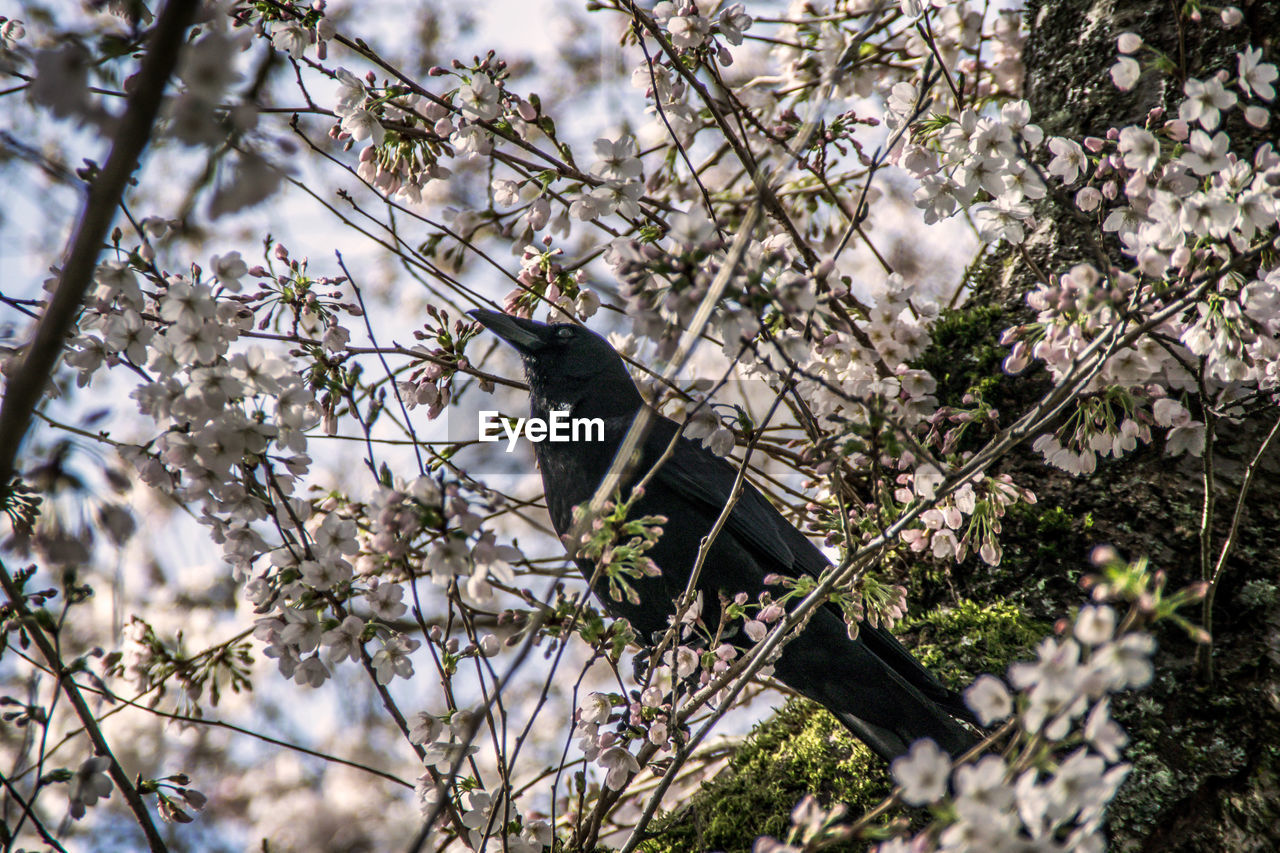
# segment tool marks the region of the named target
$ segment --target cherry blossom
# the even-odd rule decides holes
[[[1240,89],[1247,95],[1251,95],[1270,102],[1275,96],[1273,83],[1280,74],[1274,64],[1261,62],[1262,52],[1260,48],[1249,47],[1238,55],[1238,72]]]
[[[692,413],[685,432],[736,464],[747,445],[766,480],[781,471],[814,535],[843,556],[874,549],[876,566],[835,588],[853,635],[863,621],[886,628],[908,611],[900,564],[968,563],[965,572],[1005,561],[1005,513],[1036,500],[1034,471],[1006,469],[974,449],[1020,428],[1022,412],[999,412],[981,387],[956,392],[925,356],[956,305],[907,263],[895,274],[852,261],[859,239],[872,246],[898,193],[931,225],[954,217],[975,238],[1035,282],[992,362],[1068,389],[1054,416],[1021,434],[1049,465],[1085,477],[1150,443],[1153,454],[1205,456],[1245,409],[1269,404],[1280,384],[1280,276],[1266,248],[1276,237],[1280,160],[1269,143],[1247,152],[1231,134],[1233,106],[1252,127],[1266,126],[1277,73],[1260,46],[1170,75],[1166,59],[1136,33],[1120,33],[1111,77],[1124,100],[1168,89],[1173,102],[1082,138],[1022,100],[1025,23],[1016,12],[939,2],[792,10],[756,21],[742,4],[663,2],[625,19],[630,127],[566,121],[565,100],[498,51],[449,59],[423,75],[389,62],[319,1],[293,19],[256,9],[211,10],[185,48],[157,133],[211,168],[181,210],[137,175],[68,336],[52,390],[119,398],[138,430],[52,427],[118,454],[127,471],[103,478],[134,501],[180,506],[216,547],[207,581],[236,603],[252,640],[218,650],[205,624],[180,626],[215,650],[205,659],[142,620],[126,622],[102,682],[157,692],[176,678],[179,711],[191,721],[226,676],[218,667],[255,648],[282,677],[274,689],[347,690],[358,678],[384,701],[413,770],[422,814],[439,816],[428,843],[536,851],[564,842],[582,815],[559,808],[552,828],[528,804],[564,794],[537,780],[513,792],[523,766],[563,747],[573,702],[549,687],[588,656],[620,684],[583,676],[574,729],[587,814],[601,787],[638,802],[629,781],[659,756],[680,765],[698,724],[730,708],[731,678],[805,594],[733,602],[722,626],[697,603],[673,622],[661,654],[631,675],[618,659],[630,640],[623,622],[602,618],[531,513],[538,505],[472,471],[463,445],[422,436],[465,403],[520,380],[488,355],[460,310],[491,298],[517,315],[600,320],[634,364],[660,373],[677,360],[694,316],[711,354],[786,398],[779,423],[757,433],[758,406],[730,411],[706,385],[645,380],[663,413]],[[982,725],[1001,725],[999,752],[959,765],[924,741],[891,768],[908,804],[934,806],[935,826],[910,849],[1007,849],[1036,843],[1098,848],[1103,810],[1126,775],[1126,734],[1110,716],[1110,694],[1153,679],[1147,603],[1161,593],[1149,586],[1130,618],[1096,597],[1007,675],[981,675],[963,694]],[[98,63],[87,39],[40,32],[29,51],[23,23],[0,19],[0,69],[15,69],[25,111],[78,122],[76,134],[103,133],[135,84],[128,55]],[[201,242],[201,215],[228,216],[282,189],[305,191],[372,243],[384,267],[267,239]],[[805,799],[794,809],[785,850],[838,839],[841,813]],[[305,111],[275,99],[281,77],[248,87],[256,46],[286,54]],[[92,758],[70,777],[73,817],[111,792],[104,758]],[[93,576],[96,553],[37,530],[39,559]],[[1086,262],[1049,259],[1058,217],[1069,218],[1101,245],[1076,247]],[[437,713],[394,714],[396,676],[430,689]],[[172,820],[203,798],[185,783],[145,783]],[[118,544],[151,531],[100,507],[101,533]],[[509,648],[550,661],[542,674],[506,679]],[[336,443],[361,449],[360,464],[327,472]],[[423,287],[387,312],[402,273]],[[489,742],[529,723],[527,748]],[[339,179],[316,178],[306,158],[318,153]],[[761,226],[735,231],[759,197]],[[1244,13],[1227,6],[1217,20],[1236,27]],[[340,44],[350,69],[325,64]],[[893,194],[875,173],[897,167]],[[542,698],[526,720],[519,695]],[[385,323],[413,321],[385,342]],[[13,302],[23,312],[44,310],[39,299]],[[854,35],[873,13],[887,24]],[[734,59],[750,73],[721,74]]]
[[[994,676],[984,675],[974,682],[965,692],[965,701],[978,717],[979,721],[986,725],[1005,719],[1013,709],[1012,700],[1007,689],[1001,681]]]
[[[293,60],[297,60],[303,57],[304,52],[311,42],[310,35],[302,25],[296,22],[290,21],[276,26],[271,37],[272,44],[277,49],[288,53]]]
[[[1215,77],[1204,81],[1191,78],[1184,85],[1184,91],[1187,97],[1180,108],[1179,117],[1187,122],[1199,121],[1206,131],[1211,131],[1218,127],[1220,112],[1228,110],[1238,102],[1235,94],[1225,89],[1222,82]]]
[[[1128,91],[1136,85],[1141,73],[1141,67],[1137,61],[1129,56],[1120,56],[1110,70],[1110,75],[1116,87],[1122,91]]]
[[[945,795],[949,776],[951,772],[951,760],[932,740],[923,740],[915,742],[906,756],[896,759],[890,767],[895,782],[902,786],[902,797],[905,802],[914,805],[926,805],[937,801]]]
[[[85,816],[87,807],[96,805],[99,799],[109,799],[114,785],[107,773],[112,759],[104,756],[95,756],[84,761],[74,773],[68,783],[69,812],[73,818],[79,820]]]
[[[384,684],[390,683],[397,676],[408,679],[413,676],[414,670],[409,654],[418,648],[420,644],[418,640],[398,634],[393,634],[373,656],[373,663],[379,683]]]

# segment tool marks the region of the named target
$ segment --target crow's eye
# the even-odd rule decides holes
[[[557,338],[561,340],[567,340],[573,337],[574,333],[574,329],[569,326],[565,326],[558,329],[556,333]]]

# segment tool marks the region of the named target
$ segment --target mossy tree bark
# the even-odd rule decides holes
[[[1197,647],[1175,627],[1159,631],[1156,677],[1149,688],[1123,700],[1114,711],[1132,739],[1127,753],[1135,768],[1109,815],[1113,850],[1280,850],[1280,548],[1280,452],[1273,447],[1257,470],[1214,603],[1211,678],[1196,662]],[[1126,557],[1147,556],[1174,589],[1202,579],[1201,542],[1206,469],[1201,458],[1167,458],[1157,443],[1118,461],[1103,461],[1093,475],[1076,479],[1049,467],[1026,445],[1002,463],[1002,469],[1036,490],[1039,504],[1005,519],[1003,565],[993,570],[973,557],[957,568],[918,567],[907,580],[918,617],[908,635],[927,662],[955,684],[986,669],[1000,672],[1085,598],[1078,584],[1092,546],[1110,542]],[[1143,123],[1153,107],[1175,115],[1185,77],[1206,78],[1221,68],[1235,74],[1235,53],[1248,45],[1267,47],[1280,30],[1280,3],[1242,3],[1244,24],[1225,30],[1207,9],[1204,22],[1194,25],[1176,0],[1031,0],[1027,13],[1031,34],[1026,47],[1027,99],[1047,135],[1104,136],[1110,128]],[[729,773],[715,781],[667,823],[649,848],[748,850],[755,835],[785,829],[789,807],[807,791],[863,809],[884,789],[857,774],[883,779],[885,770],[812,707],[791,705],[761,729]],[[973,264],[968,302],[938,325],[925,365],[939,378],[941,403],[957,404],[966,392],[982,393],[1010,421],[1048,386],[1046,377],[1001,377],[999,333],[1029,318],[1022,296],[1037,283],[1031,263],[1050,273],[1096,257],[1107,245],[1097,225],[1046,204],[1024,254],[1004,247]],[[1212,462],[1212,553],[1216,556],[1227,535],[1244,471],[1276,419],[1275,411],[1239,423],[1220,421]],[[1120,32],[1134,31],[1178,66],[1170,75],[1149,68],[1132,92],[1119,92],[1108,78]],[[1243,122],[1237,109],[1225,121],[1238,157],[1249,158],[1265,136]]]
[[[1274,447],[1263,459],[1244,504],[1239,534],[1215,597],[1211,678],[1196,662],[1196,649],[1178,629],[1162,630],[1153,686],[1127,700],[1116,712],[1132,738],[1129,755],[1135,769],[1112,810],[1109,824],[1114,850],[1280,850],[1280,671],[1280,556],[1273,539],[1280,526],[1280,454]],[[1048,134],[1104,136],[1109,128],[1142,122],[1154,107],[1175,115],[1186,77],[1206,78],[1223,68],[1235,74],[1237,52],[1250,45],[1268,47],[1280,29],[1280,5],[1268,2],[1243,3],[1244,24],[1228,30],[1210,10],[1198,26],[1180,14],[1183,4],[1164,0],[1035,0],[1027,11],[1032,30],[1026,53],[1028,99]],[[1008,464],[1023,478],[1039,475],[1040,509],[1060,514],[1057,541],[1046,540],[1044,520],[1009,532],[1024,541],[1024,567],[1008,578],[1014,598],[1042,583],[1059,588],[1079,567],[1090,543],[1109,541],[1129,557],[1148,556],[1174,589],[1200,579],[1205,571],[1200,559],[1206,468],[1202,460],[1182,456],[1175,464],[1156,446],[1078,480],[1046,469],[1029,449]],[[1212,465],[1211,553],[1216,556],[1228,534],[1244,471],[1276,419],[1274,410],[1240,423],[1219,421]],[[1147,70],[1133,91],[1121,94],[1108,79],[1118,33],[1132,30],[1178,65],[1172,75]],[[1045,269],[1059,269],[1083,253],[1086,242],[1076,221],[1052,214],[1031,250]],[[997,303],[1016,312],[1019,295],[1034,285],[1031,276],[1015,263],[1015,273],[976,287],[971,304]],[[1249,127],[1236,109],[1224,117],[1235,153],[1245,160],[1273,133]],[[1044,602],[1062,611],[1079,592],[1064,589]],[[982,596],[972,581],[961,585],[967,594]]]

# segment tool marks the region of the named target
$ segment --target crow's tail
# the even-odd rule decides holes
[[[842,618],[826,610],[817,612],[804,633],[783,649],[774,669],[778,679],[829,709],[846,727],[886,761],[905,754],[914,741],[928,737],[953,756],[959,756],[980,742],[976,734],[959,721],[973,718],[959,696],[939,682],[886,630],[863,623],[858,639],[850,640]]]
[[[913,683],[861,644],[852,644],[851,653],[828,660],[827,677],[808,676],[792,683],[803,692],[826,707],[856,736],[887,762],[905,754],[916,740],[929,738],[953,757],[958,757],[979,743],[978,734],[958,720],[971,716],[959,697],[935,681],[919,685]]]
[[[918,708],[929,718],[925,724],[920,725],[921,713],[911,714],[915,721],[914,725],[895,724],[891,727],[876,724],[861,718],[848,711],[831,709],[835,717],[874,752],[888,763],[907,753],[912,743],[923,738],[930,738],[953,758],[957,758],[979,743],[979,738],[967,728],[957,722],[940,709],[934,708],[927,711]]]

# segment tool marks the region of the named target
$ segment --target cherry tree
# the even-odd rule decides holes
[[[846,0],[761,4],[612,0],[529,9],[263,2],[125,2],[31,7],[0,18],[7,244],[0,427],[4,839],[7,849],[657,849],[1100,850],[1111,840],[1203,849],[1273,832],[1277,565],[1273,547],[1280,370],[1280,154],[1272,145],[1274,9],[1142,2],[1103,15],[1081,3]],[[601,598],[630,596],[665,519],[632,513],[636,492],[619,489],[579,508],[582,536],[562,543],[551,530],[527,446],[510,455],[477,437],[475,410],[522,411],[526,390],[515,361],[464,314],[474,306],[597,328],[626,357],[649,400],[763,490],[833,557],[830,571],[758,599],[725,599],[713,624],[687,594],[663,636],[643,640],[593,598],[570,557],[591,559]],[[731,799],[725,779],[749,780],[742,756],[778,730],[743,731],[782,702],[769,665],[819,606],[839,606],[853,635],[864,621],[898,629],[959,690],[985,729],[983,746],[955,761],[926,740],[886,768],[852,744],[839,757],[882,786],[859,797],[783,786],[764,815]],[[1002,645],[980,631],[1008,612],[1020,641]]]

